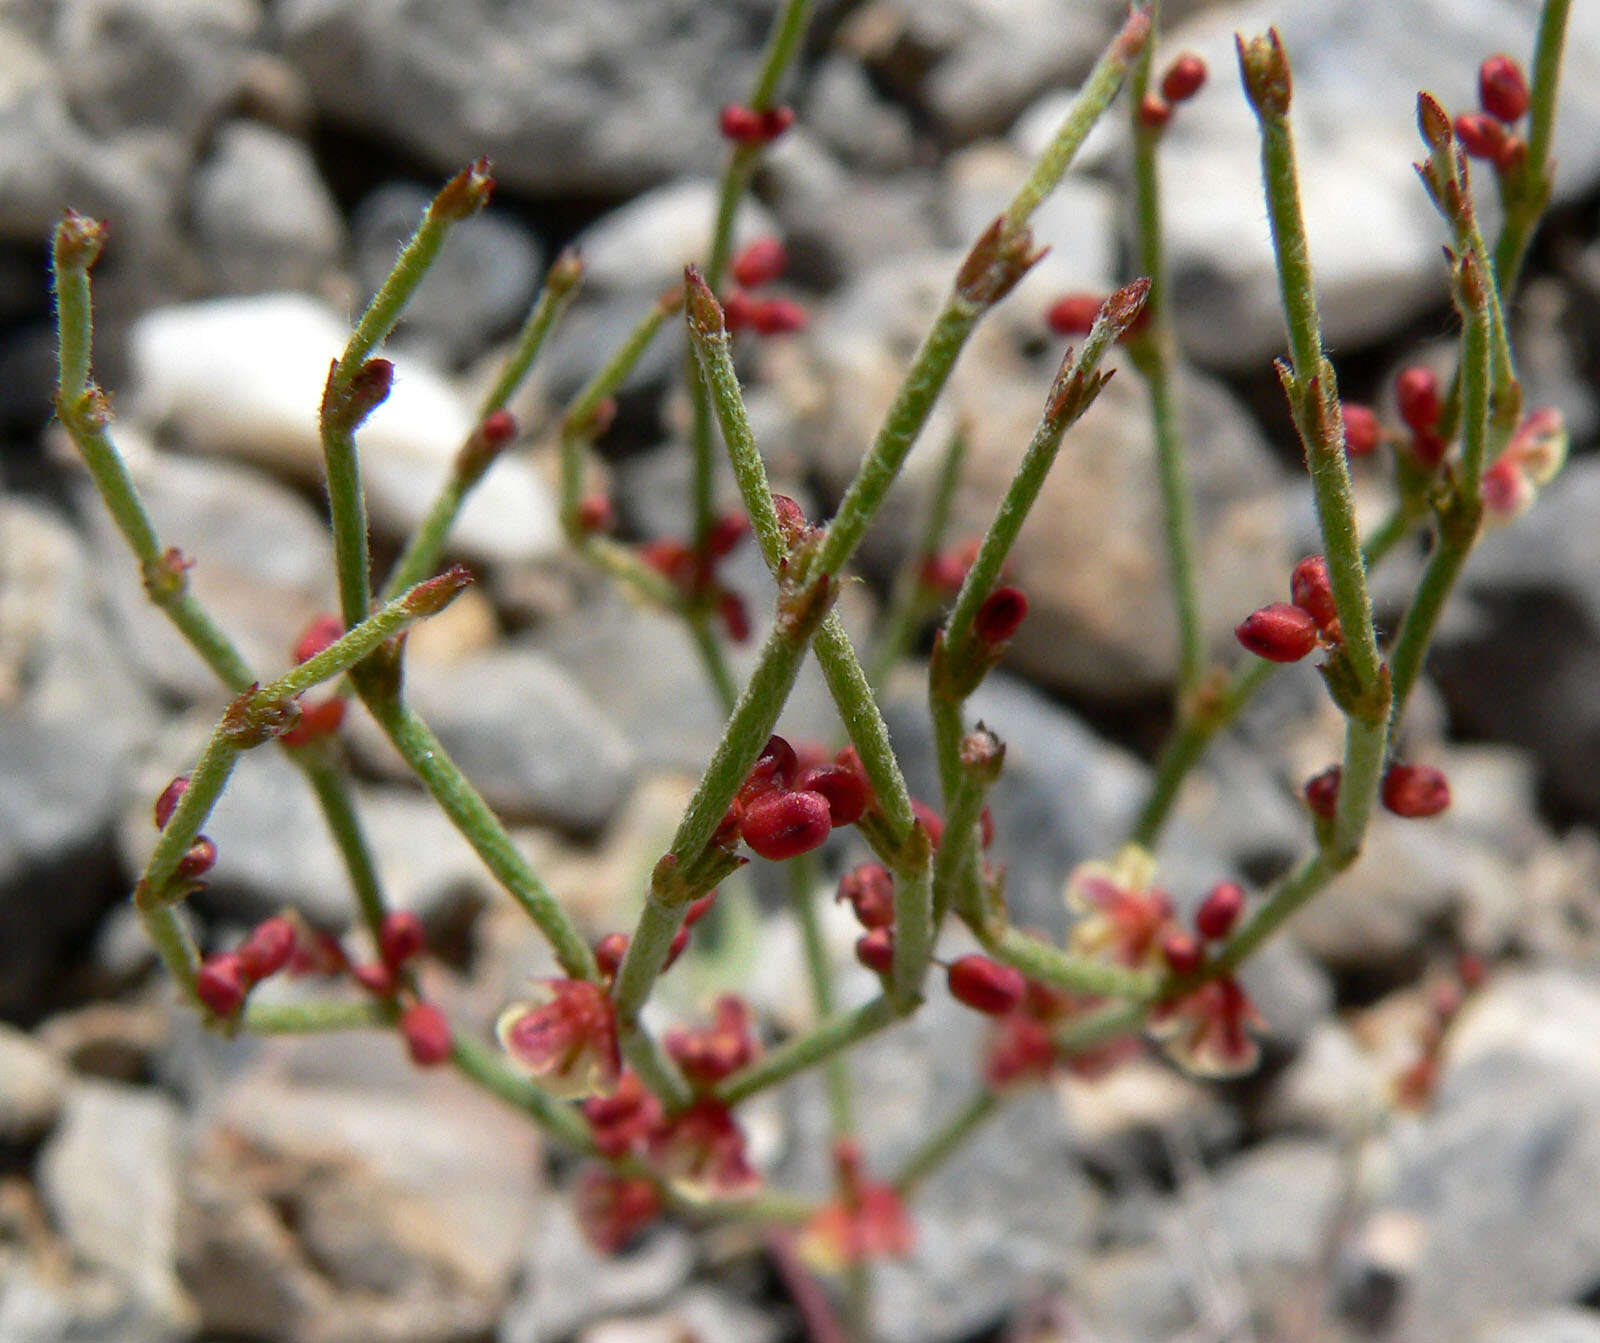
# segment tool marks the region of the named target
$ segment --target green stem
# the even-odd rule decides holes
[[[542,1128],[576,1151],[588,1155],[597,1154],[587,1125],[576,1108],[557,1100],[507,1065],[497,1050],[456,1032],[452,1043],[452,1062],[459,1071],[485,1090],[528,1115]]]
[[[179,910],[172,904],[163,903],[158,905],[140,904],[137,909],[142,925],[168,970],[193,1007],[203,1007],[196,990],[196,975],[200,962],[198,951]]]
[[[1076,993],[1110,997],[1142,999],[1151,994],[1153,983],[1149,976],[1100,959],[1073,955],[1011,926],[998,927],[980,927],[977,931],[988,952],[996,958],[1022,971],[1030,977]]]
[[[396,1016],[392,1004],[369,1000],[313,1000],[298,1002],[276,1003],[249,1002],[240,1025],[244,1031],[259,1034],[301,1034],[391,1026]]]
[[[892,1181],[893,1187],[904,1200],[913,1197],[922,1183],[956,1152],[969,1136],[991,1117],[999,1113],[1002,1103],[1002,1096],[989,1088],[975,1093],[959,1110],[925,1138],[902,1164]]]
[[[162,831],[136,886],[135,899],[139,908],[149,908],[181,898],[184,889],[174,889],[179,863],[194,843],[227,782],[238,759],[239,749],[224,720],[213,732],[199,759],[188,775],[188,782],[178,803]]]
[[[387,913],[381,882],[346,780],[319,742],[290,752],[307,779],[321,808],[329,832],[341,856],[364,922],[376,941]]]
[[[479,405],[477,419],[481,421],[505,406],[527,376],[550,334],[577,296],[583,277],[582,260],[574,250],[566,249],[558,256],[547,273],[543,287],[495,381]]]
[[[829,613],[815,636],[814,647],[823,676],[852,744],[856,747],[879,808],[898,840],[903,840],[915,821],[909,792],[874,694],[837,613]]]
[[[1514,292],[1532,235],[1553,191],[1554,172],[1550,152],[1570,0],[1544,0],[1537,29],[1530,92],[1528,152],[1524,162],[1504,191],[1505,219],[1494,251],[1493,268],[1499,292],[1509,295]]]
[[[786,1081],[893,1023],[900,1014],[887,996],[874,999],[861,1007],[827,1020],[811,1031],[771,1051],[756,1062],[725,1080],[716,1090],[717,1098],[731,1108],[756,1094]]]
[[[787,876],[788,900],[801,934],[814,1015],[817,1022],[828,1020],[834,1012],[833,974],[817,908],[818,867],[814,855],[807,854],[791,861]],[[854,1128],[848,1063],[844,1057],[836,1055],[828,1060],[824,1071],[829,1105],[831,1130],[835,1139],[850,1136]]]
[[[691,637],[724,713],[730,713],[738,700],[739,688],[726,656],[709,623],[707,615],[702,611],[687,611],[685,617]]]

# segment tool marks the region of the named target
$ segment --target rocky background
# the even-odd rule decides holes
[[[63,205],[113,221],[99,280],[98,374],[116,398],[118,436],[164,536],[199,561],[193,582],[261,668],[281,667],[306,620],[334,603],[313,416],[325,365],[436,184],[485,152],[501,185],[489,213],[458,232],[395,343],[399,380],[362,441],[377,547],[392,554],[429,499],[504,342],[558,246],[581,245],[589,283],[518,408],[533,445],[498,465],[463,517],[457,549],[484,581],[411,641],[411,697],[593,931],[623,925],[718,724],[683,631],[615,596],[560,554],[547,417],[703,244],[720,149],[713,114],[748,85],[771,0],[0,0],[0,1078],[0,1343],[138,1343],[152,1339],[710,1343],[798,1338],[796,1317],[758,1243],[664,1228],[616,1260],[587,1249],[560,1194],[568,1168],[532,1131],[451,1076],[418,1075],[387,1037],[222,1043],[179,1012],[124,899],[152,841],[149,801],[194,755],[222,702],[205,672],[146,606],[125,552],[48,422],[53,351],[43,259]],[[1595,377],[1600,340],[1600,6],[1575,5],[1557,138],[1557,199],[1513,315],[1530,403],[1562,408],[1576,455],[1534,514],[1475,554],[1412,721],[1413,752],[1447,769],[1457,801],[1437,822],[1377,821],[1366,858],[1249,971],[1271,1032],[1261,1073],[1231,1087],[1200,1086],[1151,1061],[1023,1097],[918,1200],[916,1255],[878,1275],[885,1340],[1381,1339],[1559,1343],[1600,1341],[1600,474]],[[1483,55],[1530,50],[1532,0],[1177,0],[1166,47],[1203,52],[1215,78],[1173,121],[1163,159],[1209,623],[1221,654],[1237,618],[1282,593],[1290,562],[1314,545],[1308,494],[1269,363],[1282,346],[1249,113],[1232,77],[1231,32],[1280,24],[1296,67],[1296,123],[1327,334],[1349,396],[1379,402],[1399,361],[1444,352],[1452,328],[1435,220],[1412,173],[1416,89],[1466,109]],[[807,332],[742,348],[757,429],[782,486],[824,512],[848,474],[961,250],[1000,205],[1119,16],[1112,0],[824,0],[791,91],[800,123],[775,149],[740,228],[784,237]],[[1019,919],[1060,930],[1065,872],[1113,846],[1142,794],[1174,670],[1146,411],[1129,371],[1071,437],[1017,558],[1033,607],[1011,665],[974,706],[1012,746],[995,810]],[[1060,347],[1041,319],[1053,296],[1124,277],[1123,130],[1105,126],[1038,222],[1051,256],[977,336],[873,543],[847,615],[864,632],[905,544],[932,453],[959,413],[973,428],[955,535],[976,530],[1027,438]],[[1184,901],[1224,874],[1265,883],[1308,841],[1297,783],[1334,757],[1339,727],[1309,668],[1282,675],[1194,780],[1162,852],[1164,881]],[[346,733],[392,895],[423,914],[446,960],[429,992],[480,1025],[546,960],[465,849],[360,721]],[[350,906],[315,808],[281,758],[254,752],[208,828],[222,855],[200,912],[218,941],[287,904],[340,929]],[[938,994],[923,1015],[854,1055],[869,1160],[886,1167],[970,1085],[977,1025]],[[663,340],[629,384],[603,448],[627,536],[681,530],[685,479],[677,343]],[[758,879],[714,949],[664,981],[664,1012],[692,1013],[719,986],[748,991],[776,1033],[806,1018],[796,930]],[[1491,967],[1449,1038],[1431,1106],[1396,1111],[1394,1083],[1415,1060],[1435,977],[1466,949]],[[777,1179],[818,1186],[822,1097],[808,1082],[751,1112],[756,1156]],[[914,782],[930,788],[931,748],[910,666],[887,705]],[[783,730],[829,735],[826,696],[805,682]],[[1378,588],[1391,618],[1416,556],[1386,568]],[[764,574],[748,552],[733,573],[759,607]]]

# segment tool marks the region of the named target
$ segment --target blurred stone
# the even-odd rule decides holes
[[[1074,1147],[1090,1167],[1119,1182],[1136,1182],[1142,1177],[1162,1178],[1170,1174],[1171,1152],[1176,1146],[1202,1153],[1220,1153],[1237,1143],[1241,1133],[1240,1119],[1206,1086],[1149,1058],[1135,1058],[1119,1065],[1104,1077],[1087,1079],[1066,1075],[1058,1085]]]
[[[1571,1307],[1548,1310],[1510,1322],[1491,1326],[1479,1336],[1479,1343],[1600,1343],[1600,1315],[1593,1310]]]
[[[915,148],[913,124],[905,108],[880,96],[859,63],[838,54],[823,58],[812,76],[800,120],[805,128],[822,139],[844,162],[875,174],[903,169],[911,164]],[[779,145],[787,145],[794,137],[793,131]]]
[[[209,288],[216,293],[251,293],[290,289],[313,290],[338,258],[343,246],[343,226],[335,203],[320,178],[310,152],[302,141],[251,121],[233,121],[219,129],[210,155],[196,170],[190,188],[190,202],[197,243],[207,268]]]
[[[0,1146],[16,1147],[37,1139],[52,1127],[62,1107],[68,1084],[67,1072],[56,1058],[26,1033],[8,1024],[0,1023]]]
[[[772,1343],[784,1336],[780,1323],[769,1309],[759,1309],[708,1286],[696,1286],[683,1293],[668,1310],[654,1316],[613,1321],[592,1326],[581,1334],[579,1343],[680,1343],[687,1338],[699,1343]]]
[[[1265,1108],[1266,1120],[1279,1129],[1309,1130],[1335,1138],[1353,1133],[1372,1122],[1389,1100],[1386,1080],[1376,1061],[1361,1047],[1350,1030],[1335,1020],[1323,1020],[1308,1035],[1298,1055],[1274,1081]]]

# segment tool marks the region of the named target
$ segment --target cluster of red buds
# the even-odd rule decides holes
[[[853,746],[844,748],[829,762],[821,751],[807,750],[804,760],[781,735],[770,737],[720,825],[713,842],[730,849],[741,839],[755,854],[772,861],[783,861],[821,846],[834,828],[851,825],[860,819],[873,803],[872,790]]]
[[[1208,72],[1204,59],[1192,52],[1186,52],[1179,55],[1165,71],[1159,85],[1159,92],[1147,91],[1139,104],[1138,117],[1141,125],[1150,130],[1160,130],[1168,123],[1176,106],[1194,97],[1206,82]]]
[[[731,511],[713,520],[701,545],[697,547],[675,538],[663,538],[645,543],[638,548],[639,558],[649,567],[664,576],[690,605],[714,609],[729,638],[736,642],[744,642],[750,635],[749,619],[743,597],[720,581],[715,570],[718,563],[732,553],[749,532],[749,521],[743,512]]]
[[[800,304],[782,297],[754,298],[749,291],[766,287],[781,277],[787,266],[787,254],[781,242],[776,237],[764,236],[754,240],[735,256],[729,269],[736,286],[723,296],[724,322],[729,332],[747,328],[761,335],[787,334],[804,330],[808,315]]]
[[[670,944],[660,972],[664,973],[674,965],[688,945],[693,927],[709,913],[716,900],[717,890],[712,890],[708,894],[693,901],[687,906],[683,919]],[[606,935],[596,942],[593,949],[600,972],[608,981],[614,979],[626,955],[630,940],[628,934],[617,931]]]
[[[755,1061],[761,1050],[754,1035],[748,1004],[737,995],[724,995],[716,1001],[712,1025],[697,1029],[679,1028],[666,1032],[662,1045],[693,1087],[702,1090],[708,1089]]]
[[[201,886],[199,879],[215,865],[218,853],[214,842],[205,835],[198,835],[176,865],[176,876],[188,885],[191,892]],[[189,776],[181,775],[172,779],[165,787],[154,803],[154,821],[158,830],[164,830],[170,820],[189,785]]]
[[[759,110],[738,104],[728,104],[723,107],[719,115],[719,128],[723,137],[738,145],[765,145],[778,138],[794,124],[795,116],[793,109],[785,105]]]
[[[299,720],[279,738],[287,746],[303,746],[335,734],[343,722],[346,701],[340,694],[335,693],[310,703],[301,703]],[[302,634],[293,649],[293,658],[296,665],[306,662],[338,640],[345,632],[342,622],[335,616],[325,614],[314,619]]]
[[[495,1034],[513,1062],[543,1083],[553,1094],[564,1097],[605,1096],[616,1090],[621,1074],[620,1038],[614,1007],[605,987],[585,980],[550,978],[539,982],[540,1000],[510,1005],[499,1017]]]
[[[1443,401],[1437,377],[1431,369],[1419,364],[1402,369],[1396,376],[1395,387],[1396,403],[1401,420],[1411,432],[1410,449],[1412,456],[1423,466],[1430,469],[1439,466],[1449,446],[1437,430],[1443,411]]]
[[[1385,808],[1397,816],[1414,819],[1433,817],[1448,809],[1451,799],[1448,781],[1443,772],[1433,767],[1407,764],[1393,764],[1388,767],[1381,782],[1380,799]],[[1337,810],[1342,772],[1340,766],[1332,766],[1306,781],[1303,792],[1308,807],[1314,815],[1325,820],[1332,820]]]
[[[1468,156],[1491,162],[1500,175],[1516,171],[1527,158],[1527,142],[1511,129],[1527,113],[1530,103],[1530,91],[1524,72],[1514,59],[1502,53],[1487,58],[1479,69],[1479,96],[1482,113],[1461,113],[1454,122],[1456,135]]]
[[[1485,525],[1500,526],[1514,520],[1531,506],[1539,490],[1559,472],[1566,459],[1570,439],[1561,412],[1549,406],[1533,412],[1522,421],[1498,459],[1484,472],[1482,483]]]
[[[1321,555],[1304,557],[1296,566],[1291,575],[1291,601],[1272,603],[1254,612],[1235,628],[1236,637],[1242,646],[1255,655],[1274,662],[1287,663],[1301,660],[1319,646],[1333,648],[1339,645],[1342,635],[1326,562]]]
[[[208,1009],[218,1017],[231,1018],[241,1009],[249,992],[256,984],[288,967],[295,954],[298,938],[294,923],[285,916],[274,916],[258,924],[233,951],[213,954],[203,960],[196,974],[196,994]]]
[[[1000,1091],[1046,1080],[1060,1064],[1075,1076],[1091,1080],[1105,1075],[1120,1063],[1136,1055],[1141,1047],[1137,1034],[1125,1034],[1063,1057],[1055,1042],[1055,1032],[1073,1019],[1085,1016],[1105,1005],[1102,998],[1073,994],[1028,977],[1015,1009],[996,1018],[984,1052],[983,1073],[987,1085]]]
[[[891,1184],[868,1179],[859,1146],[853,1139],[841,1138],[834,1145],[837,1198],[823,1205],[807,1220],[796,1245],[803,1258],[821,1272],[833,1272],[874,1259],[906,1256],[913,1249],[915,1234],[903,1200]]]

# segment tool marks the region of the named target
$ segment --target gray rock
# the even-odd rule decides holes
[[[66,1070],[57,1059],[25,1033],[10,1025],[0,1024],[0,1144],[15,1146],[32,1141],[51,1129],[61,1109],[68,1083]]]
[[[408,306],[397,334],[404,341],[421,347],[446,363],[456,363],[479,353],[496,332],[512,328],[521,320],[537,286],[543,262],[541,247],[528,229],[507,213],[491,208],[453,229]],[[351,223],[354,270],[367,302],[386,279],[400,249],[416,229],[432,197],[432,191],[396,181],[376,188],[357,205]]]
[[[343,226],[335,203],[321,180],[305,143],[255,122],[234,121],[219,129],[209,156],[198,168],[191,183],[191,209],[196,239],[208,271],[208,286],[217,293],[250,293],[286,289],[312,289],[339,257],[343,244]]]
[[[845,163],[877,173],[901,170],[910,166],[915,149],[913,126],[906,109],[879,96],[860,63],[837,54],[823,59],[812,74],[801,119],[805,128],[823,140]],[[779,144],[786,147],[796,133],[792,132]]]
[[[1573,1307],[1546,1311],[1489,1328],[1480,1337],[1480,1343],[1600,1343],[1600,1316],[1595,1311]]]
[[[497,178],[518,191],[618,196],[718,162],[722,149],[714,119],[718,105],[744,98],[770,19],[770,6],[752,3],[706,6],[686,0],[646,8],[621,0],[579,6],[536,0],[510,7],[487,0],[452,5],[446,10],[414,0],[295,0],[277,10],[286,55],[305,76],[322,113],[385,139],[449,172],[483,153],[493,158]]]
[[[669,1309],[653,1316],[609,1321],[584,1331],[582,1343],[677,1343],[688,1337],[699,1343],[772,1343],[784,1336],[781,1322],[770,1309],[752,1306],[732,1294],[709,1286],[694,1286],[682,1294]]]
[[[1333,1227],[1347,1174],[1347,1161],[1333,1144],[1305,1140],[1281,1139],[1254,1149],[1224,1164],[1211,1179],[1207,1195],[1223,1251],[1252,1289],[1253,1300],[1269,1301],[1302,1280],[1303,1274],[1317,1264]]]

